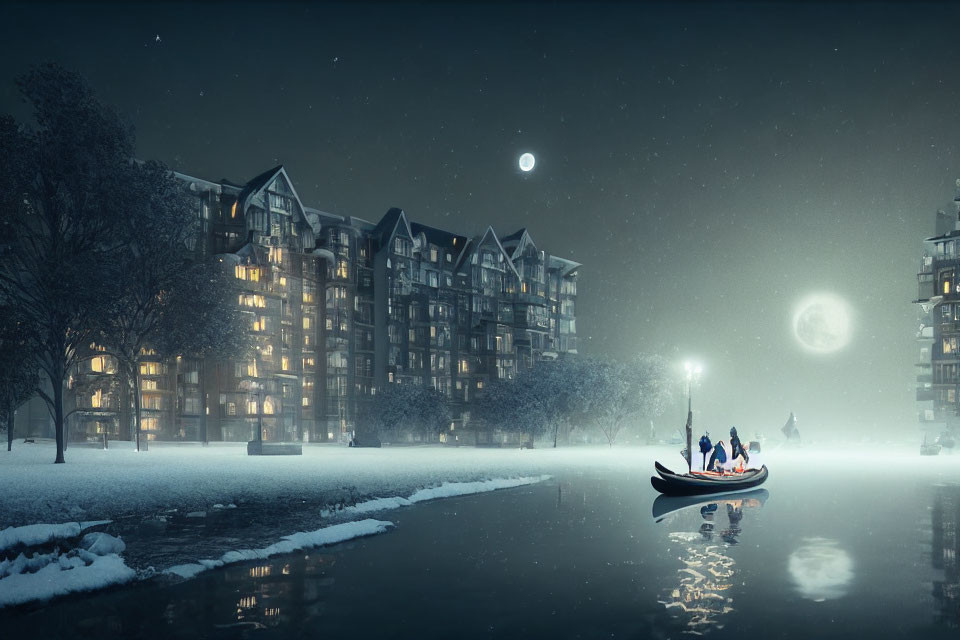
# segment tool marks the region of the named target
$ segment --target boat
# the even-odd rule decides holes
[[[758,507],[763,505],[769,496],[769,492],[761,487],[727,496],[700,495],[686,496],[661,495],[656,498],[652,506],[652,516],[658,523],[669,514],[688,508],[714,504],[740,504],[751,507]]]
[[[765,465],[758,469],[749,469],[741,473],[692,472],[685,474],[676,473],[655,461],[655,468],[660,477],[655,476],[651,477],[651,483],[654,489],[663,494],[675,496],[684,496],[721,493],[751,489],[763,483],[768,478],[768,471]]]

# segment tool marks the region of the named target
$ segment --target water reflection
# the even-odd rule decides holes
[[[839,598],[846,595],[848,587],[853,578],[853,562],[847,552],[840,548],[836,541],[823,538],[810,538],[805,540],[803,545],[791,554],[788,561],[788,569],[796,587],[802,597],[817,602]]]
[[[686,634],[701,635],[724,626],[722,617],[734,610],[731,590],[736,572],[734,560],[727,551],[739,542],[745,509],[760,509],[770,494],[764,488],[753,491],[721,497],[714,496],[681,498],[661,496],[654,502],[652,512],[658,523],[667,519],[678,524],[689,524],[688,514],[699,513],[699,527],[694,531],[673,531],[668,534],[670,541],[683,549],[679,558],[683,565],[677,572],[678,583],[664,589],[658,602],[682,623]]]
[[[960,562],[957,557],[960,553],[960,536],[957,531],[960,526],[960,486],[951,485],[937,487],[931,516],[932,532],[932,568],[942,571],[942,579],[933,580],[933,596],[935,604],[937,622],[952,628],[960,627]]]

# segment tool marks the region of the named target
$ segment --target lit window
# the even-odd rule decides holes
[[[435,338],[437,334],[436,326],[431,326],[430,329],[430,334],[431,338]]]
[[[482,380],[478,380],[477,383],[477,387],[478,389],[482,389],[484,385],[483,381]]]
[[[303,396],[301,400],[303,408],[304,407],[306,407],[310,405],[309,397],[305,396]]]
[[[98,408],[102,407],[103,397],[102,390],[98,389],[91,397],[91,408]]]
[[[266,415],[270,415],[274,414],[274,403],[272,398],[268,397],[264,400],[263,409],[263,413]]]
[[[392,372],[388,372],[388,382],[393,383],[394,381],[394,373]]]
[[[247,414],[251,415],[255,415],[258,413],[257,400],[247,400]]]
[[[91,360],[91,370],[94,372],[103,372],[105,367],[105,360],[103,356],[99,357],[96,357]]]
[[[310,329],[311,327],[311,318],[306,316],[302,318],[302,323],[303,329]]]
[[[257,268],[248,269],[247,278],[250,281],[259,281],[260,277],[260,270]]]
[[[287,282],[285,277],[281,276],[279,279],[279,286],[282,287],[286,287]]]
[[[431,247],[430,250],[430,261],[433,262],[437,262],[438,256],[438,252],[436,248]]]
[[[282,370],[286,371],[289,370],[289,357],[287,356],[282,356],[281,359],[281,366]]]
[[[236,217],[237,202],[232,203],[231,212],[231,219],[235,219]]]
[[[255,360],[247,364],[247,375],[251,377],[257,377],[257,364]]]

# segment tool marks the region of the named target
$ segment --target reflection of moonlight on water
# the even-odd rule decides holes
[[[809,351],[821,353],[829,353],[837,351],[847,345],[851,337],[851,321],[848,306],[844,300],[832,294],[816,294],[805,299],[798,306],[793,319],[794,334],[800,344]]]
[[[802,597],[817,602],[839,598],[846,594],[847,588],[853,577],[853,563],[849,555],[837,546],[836,541],[820,538],[813,538],[805,541],[805,545],[792,553],[789,558],[788,569],[793,580]]]

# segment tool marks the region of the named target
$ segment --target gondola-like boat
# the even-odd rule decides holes
[[[694,472],[687,474],[677,474],[656,461],[655,468],[660,477],[651,476],[651,483],[654,489],[666,495],[681,496],[721,493],[751,489],[763,483],[768,478],[768,471],[765,465],[758,469],[750,469],[740,473],[733,472],[721,474],[713,472]]]

